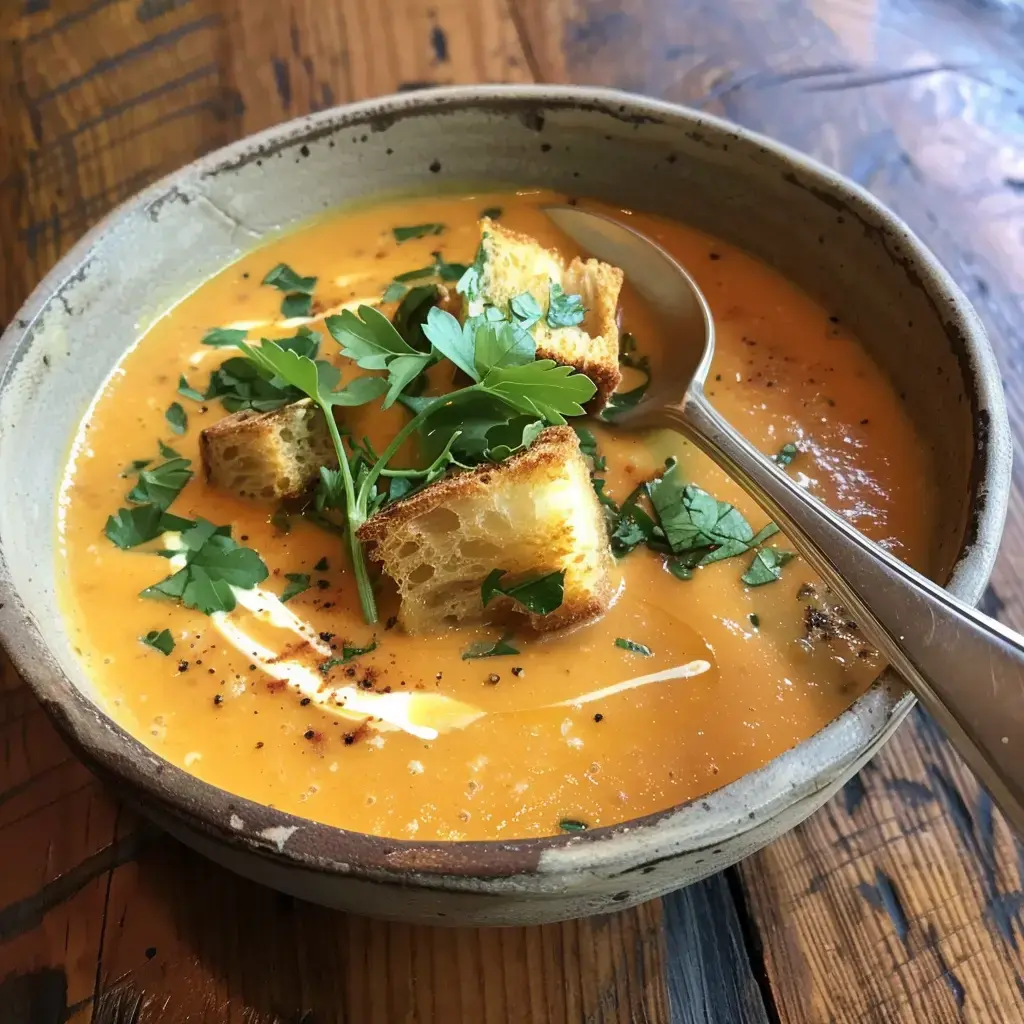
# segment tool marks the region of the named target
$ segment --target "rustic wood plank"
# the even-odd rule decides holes
[[[561,5],[565,28],[560,41],[539,35],[533,42],[543,68],[576,80],[632,88],[708,109],[797,146],[853,176],[898,211],[937,253],[981,311],[1004,371],[1011,420],[1018,438],[1024,430],[1024,386],[1018,337],[1024,256],[1019,227],[1024,213],[1020,100],[1023,15],[1018,5],[993,6],[962,0],[905,3],[816,0],[779,7],[740,1],[679,6],[650,0],[619,4],[588,0]],[[1024,1019],[1024,962],[1021,957],[1022,852],[985,795],[924,714],[916,714],[872,766],[824,811],[739,869],[764,946],[771,988],[782,1019],[794,1021],[1003,1021]],[[1024,592],[1020,574],[1024,542],[1024,493],[1019,464],[1001,558],[986,599],[987,610],[1024,629]],[[556,16],[539,0],[519,0],[525,23]]]

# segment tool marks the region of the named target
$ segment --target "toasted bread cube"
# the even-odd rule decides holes
[[[409,633],[423,632],[453,624],[483,619],[495,609],[523,613],[537,630],[554,630],[604,613],[618,591],[618,575],[608,541],[604,519],[573,429],[564,427],[547,427],[530,448],[496,465],[487,465],[442,479],[416,494],[383,509],[361,527],[358,536],[397,584],[401,597],[400,622]],[[494,568],[508,570],[507,583],[564,569],[564,601],[558,609],[544,616],[530,613],[509,599],[501,598],[482,608],[481,583]]]
[[[619,332],[616,315],[624,275],[620,269],[594,259],[583,260],[576,256],[567,264],[557,250],[544,248],[533,238],[507,229],[486,217],[481,220],[482,247],[484,256],[480,299],[505,311],[512,299],[527,291],[535,298],[546,318],[552,281],[559,284],[566,294],[579,294],[587,314],[579,326],[551,328],[543,317],[530,330],[537,344],[537,356],[572,366],[589,377],[598,388],[591,406],[595,410],[602,408],[620,383],[619,356]]]
[[[202,460],[207,481],[216,487],[250,498],[278,499],[299,496],[319,479],[319,470],[322,465],[337,467],[337,459],[324,416],[310,400],[306,399],[269,412],[241,411],[225,417],[202,431],[200,441]]]

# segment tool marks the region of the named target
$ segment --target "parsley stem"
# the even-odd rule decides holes
[[[374,624],[377,620],[377,611],[371,583],[369,579],[365,556],[362,545],[357,535],[358,528],[365,520],[365,515],[360,516],[350,466],[331,406],[318,401],[318,405],[325,416],[333,444],[337,453],[346,496],[347,514],[349,524],[348,537],[352,564],[363,614],[368,624]]]
[[[422,410],[409,420],[395,436],[363,480],[357,500],[357,504],[364,521],[370,492],[377,479],[383,472],[387,464],[407,438],[431,415],[442,407],[446,407],[472,393],[484,390],[480,385],[476,384],[451,393]]]

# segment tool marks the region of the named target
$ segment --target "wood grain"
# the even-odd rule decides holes
[[[924,716],[918,714],[874,763],[819,815],[739,868],[663,901],[617,915],[538,929],[440,931],[375,923],[310,907],[236,879],[153,831],[114,804],[60,743],[33,698],[0,654],[0,1024],[231,1022],[659,1022],[1011,1022],[1024,1019],[1024,856],[984,794]],[[8,0],[0,5],[0,323],[12,315],[32,285],[93,221],[143,185],[216,146],[294,115],[397,89],[467,81],[578,81],[620,86],[700,106],[780,138],[844,170],[894,207],[943,259],[981,311],[1001,359],[1016,436],[1024,436],[1024,357],[1016,335],[1024,290],[1024,115],[1024,17],[1016,5],[966,0],[794,0],[775,6],[744,0],[351,0]],[[986,609],[1024,629],[1024,503],[1015,500]]]

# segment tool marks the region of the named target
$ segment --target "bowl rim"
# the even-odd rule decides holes
[[[0,544],[0,639],[18,670],[77,754],[102,777],[130,785],[146,803],[187,827],[276,860],[320,871],[439,888],[522,892],[524,875],[569,877],[592,870],[635,866],[723,845],[817,793],[843,782],[887,740],[915,703],[899,682],[884,678],[825,727],[760,768],[704,796],[629,821],[569,835],[507,840],[415,841],[359,833],[270,808],[200,780],[151,751],[81,693],[60,670],[15,591]],[[114,208],[88,230],[39,282],[0,338],[0,392],[29,347],[34,323],[43,310],[88,264],[94,243],[121,222],[146,211],[192,184],[272,153],[359,125],[384,130],[397,120],[474,107],[491,108],[502,112],[581,108],[622,120],[675,125],[680,131],[703,131],[773,155],[834,201],[874,222],[901,245],[901,259],[918,272],[935,307],[962,337],[975,447],[971,481],[973,500],[961,550],[946,587],[972,604],[980,598],[994,563],[1008,504],[1012,445],[999,371],[980,319],[947,271],[901,220],[857,184],[802,153],[718,117],[669,102],[604,88],[528,84],[454,86],[388,95],[341,106],[284,122],[220,148],[169,174]],[[827,749],[872,708],[883,713],[867,741],[836,759]],[[719,824],[710,831],[694,825],[696,817]],[[740,788],[758,789],[757,799],[743,799]]]

